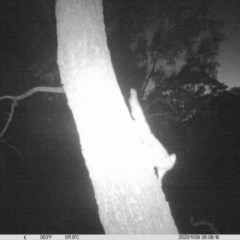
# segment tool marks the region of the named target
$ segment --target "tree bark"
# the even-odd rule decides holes
[[[58,0],[56,6],[57,31],[58,43],[58,62],[62,84],[66,93],[69,106],[72,111],[80,138],[81,148],[94,189],[96,201],[98,205],[100,219],[106,233],[113,234],[172,233],[178,233],[170,212],[169,206],[165,198],[164,194],[154,173],[152,161],[145,150],[120,90],[114,73],[109,52],[107,45],[103,17],[102,0]]]

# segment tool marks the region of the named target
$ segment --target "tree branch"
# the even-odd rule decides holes
[[[14,109],[17,105],[16,99],[15,101],[14,99],[11,105],[11,108],[9,116],[7,121],[1,133],[0,134],[0,140],[6,131],[12,119],[14,113]]]
[[[142,96],[144,96],[145,91],[148,84],[152,76],[155,71],[156,64],[158,60],[159,52],[158,50],[156,53],[156,56],[154,60],[153,59],[153,64],[151,70],[148,75],[145,81],[142,86],[141,90],[142,92]]]
[[[41,86],[37,86],[39,87],[35,87],[20,95],[14,96],[7,95],[5,96],[0,97],[0,101],[7,99],[12,100],[11,108],[9,116],[7,121],[3,129],[0,133],[0,140],[7,130],[9,125],[12,120],[14,112],[14,110],[18,103],[18,101],[23,100],[38,92],[42,92],[57,93],[64,93],[64,91],[62,87],[53,87]]]
[[[200,221],[195,221],[194,223],[194,220],[192,216],[191,217],[191,224],[195,227],[201,226],[205,226],[209,227],[213,234],[219,234],[219,230],[215,227],[214,223],[211,223],[207,221],[202,220]]]
[[[64,93],[63,87],[51,87],[41,86],[37,86],[39,87],[35,87],[20,95],[16,96],[11,96],[7,95],[7,96],[0,97],[0,101],[5,99],[9,99],[15,101],[19,101],[24,99],[38,92],[42,92],[59,93]]]

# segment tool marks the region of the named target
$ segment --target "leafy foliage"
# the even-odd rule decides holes
[[[217,80],[217,68],[219,65],[217,61],[217,57],[219,45],[224,39],[224,35],[222,30],[223,24],[210,16],[209,10],[211,6],[208,1],[180,1],[154,0],[141,2],[137,1],[122,2],[118,1],[111,1],[111,5],[107,0],[105,2],[106,15],[105,20],[108,31],[108,38],[116,73],[124,91],[130,87],[134,87],[140,92],[142,97],[147,100],[148,104],[150,99],[153,99],[154,103],[165,102],[169,107],[169,112],[175,111],[175,117],[180,120],[185,120],[193,116],[198,106],[206,99],[206,95],[213,96],[226,89],[226,86]],[[111,16],[115,15],[115,22],[113,22]]]

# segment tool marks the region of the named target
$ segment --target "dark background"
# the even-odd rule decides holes
[[[0,141],[1,178],[0,229],[0,234],[45,233],[53,233],[57,234],[66,233],[104,233],[99,219],[91,182],[80,151],[78,134],[70,111],[65,96],[61,94],[37,93],[29,98],[19,102],[8,130]],[[165,177],[163,186],[173,214],[174,219],[180,233],[208,233],[212,232],[206,227],[192,227],[190,220],[192,216],[195,221],[205,220],[215,224],[221,233],[240,234],[240,192],[239,188],[240,180],[239,174],[240,164],[240,143],[239,139],[240,101],[239,88],[223,90],[217,95],[208,99],[208,103],[203,106],[200,113],[186,121],[172,121],[168,118],[149,120],[153,130],[170,152],[175,152],[177,156],[177,163],[173,170]],[[11,1],[2,1],[0,5],[1,12],[0,55],[1,66],[0,79],[0,96],[21,94],[32,87],[41,85],[60,86],[60,82],[56,64],[56,30],[54,14],[54,1],[42,1],[15,0]],[[0,101],[0,129],[4,128],[11,104],[9,100]],[[106,10],[109,2],[104,0],[106,22],[111,17]],[[119,80],[124,93],[129,85]],[[109,45],[113,55],[115,49],[109,36]],[[115,69],[118,74],[119,62],[114,62]],[[221,18],[222,7],[215,13]],[[236,35],[234,42],[239,44],[239,39]],[[125,40],[119,38],[119,45]],[[228,86],[228,79],[223,80]],[[225,57],[224,61],[231,61]],[[150,115],[155,112],[148,111]],[[213,1],[216,7],[218,3]],[[129,84],[134,87],[134,83]]]

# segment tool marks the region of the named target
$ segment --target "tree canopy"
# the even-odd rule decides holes
[[[163,0],[159,1],[131,1],[127,2],[111,1],[105,1],[106,11],[105,20],[109,46],[111,50],[113,62],[120,82],[124,91],[130,87],[135,87],[141,94],[144,99],[153,100],[158,104],[162,101],[169,107],[169,112],[175,112],[174,117],[181,120],[191,117],[197,109],[197,107],[207,95],[213,96],[226,89],[225,85],[217,80],[217,69],[219,65],[217,61],[217,57],[220,43],[224,40],[223,28],[223,23],[211,17],[211,6],[209,1],[167,1]]]

